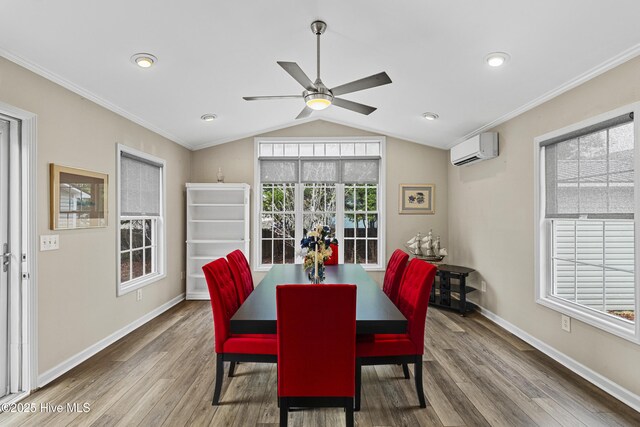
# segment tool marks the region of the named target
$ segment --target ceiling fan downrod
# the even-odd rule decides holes
[[[317,20],[312,23],[310,27],[312,31],[316,36],[317,40],[317,78],[315,84],[321,83],[320,74],[320,36],[326,31],[327,25],[324,21]]]

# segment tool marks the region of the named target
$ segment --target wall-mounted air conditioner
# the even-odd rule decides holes
[[[468,165],[477,162],[497,157],[499,153],[498,132],[486,132],[475,136],[451,148],[450,153],[451,163],[456,166]]]

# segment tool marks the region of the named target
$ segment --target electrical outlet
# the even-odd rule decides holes
[[[136,299],[137,301],[141,301],[142,299],[142,289],[138,289],[136,295]]]
[[[486,292],[487,288],[487,284],[486,281],[482,280],[481,283],[481,292]]]
[[[571,319],[569,316],[563,315],[562,314],[561,326],[563,330],[567,332],[571,332]]]
[[[59,235],[40,235],[40,251],[46,251],[55,250],[59,249]]]

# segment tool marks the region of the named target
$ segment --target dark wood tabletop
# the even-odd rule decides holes
[[[407,320],[403,315],[382,291],[377,284],[360,265],[352,264],[325,266],[326,278],[323,284],[357,284],[356,327],[356,334],[389,333],[405,333],[407,326]],[[309,280],[301,265],[274,265],[270,271],[245,301],[230,320],[230,332],[237,334],[276,334],[276,306],[275,289],[277,285],[286,284],[308,284]]]

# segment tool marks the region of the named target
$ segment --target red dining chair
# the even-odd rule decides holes
[[[355,383],[356,295],[357,289],[355,285],[304,285],[280,285],[276,287],[278,359],[278,393],[280,408],[280,426],[287,426],[289,407],[343,407],[346,412],[346,426],[354,426],[353,410],[354,406]]]
[[[331,243],[330,246],[332,253],[331,257],[325,261],[324,265],[337,265],[339,256],[338,255],[338,245],[334,243]]]
[[[401,281],[409,259],[409,255],[400,249],[396,249],[393,253],[388,263],[384,278],[383,287],[384,292],[394,304],[396,304],[398,296]]]
[[[227,255],[227,260],[229,264],[234,282],[238,291],[239,301],[241,305],[254,289],[254,285],[250,266],[243,252],[239,250],[235,250]]]
[[[233,376],[233,368],[236,362],[277,363],[277,343],[276,336],[272,334],[257,335],[231,334],[229,328],[230,319],[240,306],[235,285],[227,262],[223,257],[203,266],[203,268],[209,291],[213,313],[216,357],[216,377],[212,405],[218,405],[224,373],[224,362],[229,361],[231,365],[229,375]]]
[[[403,334],[379,334],[369,335],[357,341],[356,348],[356,410],[360,410],[361,366],[368,365],[403,364],[414,363],[414,373],[416,389],[421,409],[426,407],[422,381],[422,357],[424,350],[424,336],[426,316],[429,298],[436,272],[436,266],[415,258],[410,261],[402,279],[397,304],[398,308],[408,320],[407,332]]]

